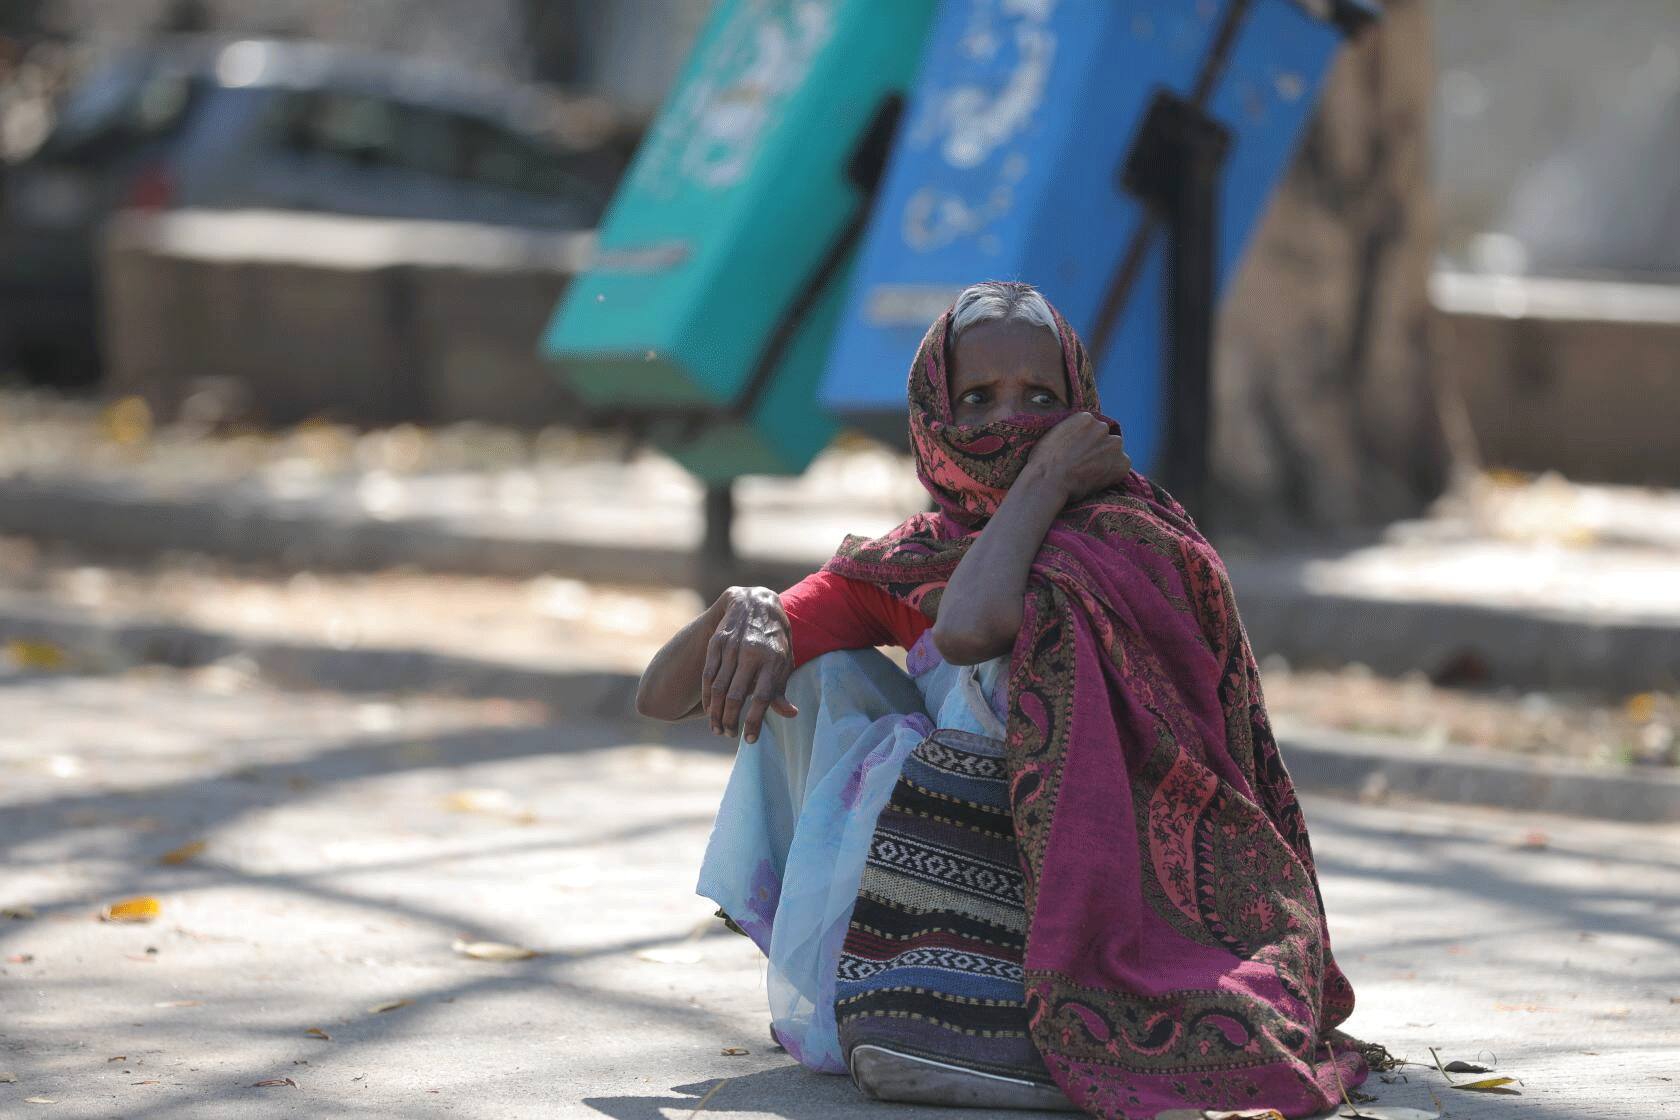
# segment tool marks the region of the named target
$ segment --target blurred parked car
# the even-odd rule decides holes
[[[453,220],[550,229],[580,229],[594,226],[623,167],[617,151],[569,149],[544,129],[554,103],[535,89],[466,75],[434,62],[400,59],[311,42],[191,39],[161,43],[111,59],[72,90],[39,149],[9,169],[0,228],[0,369],[22,368],[38,379],[63,383],[85,382],[97,376],[95,269],[99,229],[110,214],[122,208],[270,208],[411,219]]]

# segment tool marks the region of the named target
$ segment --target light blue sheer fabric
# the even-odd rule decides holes
[[[768,714],[756,744],[742,741],[701,867],[696,893],[715,901],[768,956],[767,984],[773,1031],[789,1053],[811,1069],[844,1074],[833,1008],[836,969],[877,818],[889,798],[907,755],[937,726],[1001,739],[1004,730],[997,711],[1007,656],[976,666],[952,666],[940,659],[927,633],[910,652],[908,674],[876,650],[833,652],[814,659],[791,675],[785,695],[800,711],[794,718]]]

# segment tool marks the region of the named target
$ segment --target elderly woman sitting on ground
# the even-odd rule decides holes
[[[741,742],[697,887],[768,956],[772,1035],[808,1068],[850,1075],[866,1094],[883,1099],[1082,1110],[1102,1117],[1150,1118],[1165,1110],[1271,1108],[1293,1118],[1331,1109],[1367,1072],[1353,1041],[1332,1029],[1352,1011],[1353,991],[1332,958],[1305,823],[1268,724],[1256,668],[1221,560],[1170,495],[1131,469],[1117,425],[1100,414],[1093,373],[1080,340],[1037,290],[1025,284],[990,282],[969,287],[929,330],[909,371],[909,426],[919,477],[937,505],[876,540],[848,538],[824,569],[786,591],[734,587],[672,639],[647,667],[637,700],[643,714],[670,719],[700,716]],[[907,648],[907,673],[876,650],[884,644]]]

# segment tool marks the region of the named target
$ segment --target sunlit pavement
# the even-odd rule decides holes
[[[731,756],[688,731],[656,744],[648,727],[546,719],[546,709],[501,701],[367,700],[277,693],[224,677],[133,674],[119,678],[15,677],[0,680],[0,907],[36,916],[0,920],[0,1072],[0,1114],[78,1117],[680,1117],[696,1112],[751,1117],[954,1116],[864,1103],[844,1079],[807,1074],[768,1044],[761,963],[748,942],[724,931],[690,887]],[[1447,1116],[1609,1120],[1666,1115],[1680,1090],[1680,842],[1670,830],[1450,810],[1312,800],[1308,807],[1339,955],[1361,996],[1350,1030],[1417,1061],[1488,1058],[1522,1081],[1520,1096],[1492,1097],[1447,1089],[1439,1073],[1408,1065],[1403,1084],[1372,1083],[1384,1105],[1444,1106]],[[146,925],[98,921],[102,906],[143,894],[158,898],[162,914]],[[458,938],[536,949],[528,961],[476,961],[451,948]],[[198,840],[176,865],[158,859]]]
[[[0,391],[0,519],[14,535],[74,544],[96,556],[150,557],[197,553],[282,569],[449,572],[540,581],[538,611],[578,606],[552,577],[668,588],[691,584],[704,522],[700,485],[672,461],[656,454],[626,455],[613,440],[552,429],[535,435],[482,425],[362,432],[319,422],[268,435],[209,438],[193,424],[154,425],[134,398],[106,405]],[[1675,690],[1680,653],[1680,490],[1572,483],[1550,474],[1533,479],[1498,471],[1468,478],[1415,520],[1396,523],[1362,548],[1305,535],[1243,543],[1236,522],[1217,534],[1256,650],[1305,666],[1356,662],[1396,678],[1412,671],[1521,690],[1582,690],[1612,697]],[[851,441],[827,450],[799,477],[739,479],[733,537],[743,563],[742,581],[786,587],[823,564],[846,533],[880,534],[928,503],[906,460],[876,445]],[[316,630],[260,592],[203,609],[169,595],[140,609],[246,631]],[[126,581],[80,574],[57,592],[86,609],[133,610]],[[400,630],[341,600],[325,637],[336,644],[378,640]]]

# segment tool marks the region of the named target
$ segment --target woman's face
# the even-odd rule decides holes
[[[953,350],[949,385],[953,422],[961,427],[982,425],[1017,414],[1054,413],[1068,409],[1068,392],[1061,348],[1057,336],[1047,329],[1018,320],[990,320],[973,325],[961,334]]]

